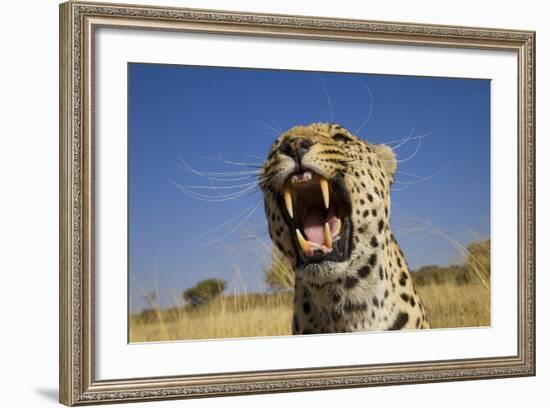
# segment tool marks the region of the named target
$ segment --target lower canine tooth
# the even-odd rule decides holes
[[[293,209],[292,198],[292,194],[290,189],[286,189],[284,192],[284,199],[286,208],[289,214],[291,219],[293,218]]]
[[[335,231],[334,236],[337,236],[340,232],[342,223],[341,222],[339,218],[336,219]]]
[[[328,223],[325,223],[325,232],[324,230],[325,236],[324,243],[323,245],[327,248],[332,249],[332,240],[331,231],[330,227]]]
[[[304,238],[299,229],[296,229],[296,233],[298,241],[302,251],[304,254],[308,254],[311,250],[311,246],[309,242]]]

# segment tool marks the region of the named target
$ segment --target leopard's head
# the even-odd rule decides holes
[[[265,210],[268,220],[270,237],[278,248],[289,260],[300,278],[314,280],[337,279],[353,260],[365,255],[372,246],[384,245],[378,239],[389,226],[390,204],[390,189],[396,169],[396,160],[393,151],[388,146],[370,144],[354,135],[346,129],[336,124],[315,123],[307,126],[297,126],[282,134],[273,144],[260,172],[260,186],[264,195]]]

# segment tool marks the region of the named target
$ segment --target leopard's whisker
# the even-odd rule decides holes
[[[227,164],[257,169],[261,169],[263,165],[263,162],[239,162],[226,159],[223,158],[220,151],[217,157],[213,158],[214,157],[200,156],[198,157],[208,160],[212,160],[221,162]]]
[[[268,181],[270,177],[260,177],[251,182],[247,183],[232,185],[227,186],[226,184],[221,186],[213,184],[212,180],[216,179],[208,178],[210,185],[180,185],[179,188],[190,190],[232,190],[240,188],[248,188],[249,186],[253,186],[258,185],[262,182]],[[226,179],[221,181],[227,181]]]
[[[236,215],[225,222],[212,229],[208,230],[192,240],[187,242],[185,245],[188,246],[213,233],[221,229],[226,226],[231,224],[249,211],[252,210],[255,205],[257,205],[260,200],[259,198],[256,203],[249,206],[244,210]]]
[[[233,182],[249,180],[256,178],[257,178],[257,174],[253,174],[255,175],[251,175],[240,177],[228,178],[212,177],[208,177],[208,179],[212,181],[225,182]]]
[[[397,163],[404,163],[414,158],[419,151],[422,143],[422,139],[418,139],[418,142],[415,151],[408,157],[404,159],[400,160],[396,160]]]
[[[284,132],[281,130],[276,128],[264,122],[257,120],[256,119],[255,123],[265,128],[265,129],[270,131],[270,136],[274,136],[273,135],[277,136]]]
[[[209,189],[215,189],[228,190],[257,185],[261,181],[257,180],[252,182],[248,183],[234,185],[228,186],[218,186],[196,185],[182,185],[178,187],[193,190],[197,189],[199,190],[204,189],[208,190]]]
[[[182,170],[190,172],[196,175],[209,181],[214,181],[226,183],[233,182],[243,181],[256,179],[259,175],[258,172],[254,172],[253,174],[241,176],[242,177],[236,176],[232,176],[228,175],[227,177],[214,176],[210,176],[211,173],[203,173],[196,171],[194,171],[178,166]]]
[[[401,171],[397,171],[398,173],[408,175],[406,176],[414,177],[417,179],[415,180],[409,181],[405,181],[395,180],[394,183],[401,184],[405,184],[409,185],[414,184],[418,184],[426,181],[438,175],[450,167],[450,163],[449,163],[430,175],[426,176],[421,176]]]
[[[202,247],[215,244],[223,240],[236,231],[244,226],[249,219],[253,216],[260,204],[263,198],[259,198],[256,203],[252,205],[253,207],[248,213],[243,220],[234,227],[220,237],[212,241],[211,241],[198,245]],[[224,224],[227,225],[227,223]]]
[[[259,175],[259,172],[255,170],[253,171],[229,172],[205,172],[194,169],[178,166],[182,170],[187,171],[206,178],[214,177],[225,178],[243,176],[253,177]]]
[[[284,132],[282,128],[274,118],[274,117],[268,114],[264,114],[264,116],[265,116],[273,123],[273,127],[278,131],[278,135],[279,134],[285,133]]]
[[[264,160],[259,156],[258,156],[250,154],[245,154],[243,155],[249,158],[260,160]]]
[[[401,143],[406,139],[407,142],[414,140],[422,139],[424,138],[432,135],[432,132],[428,132],[423,134],[415,136],[409,135],[411,136],[406,136],[405,138],[389,141],[384,142],[384,144],[388,145],[393,149],[395,149],[400,147],[405,143]],[[398,146],[390,146],[395,143],[398,143]]]
[[[231,172],[212,172],[200,171],[194,168],[185,161],[180,154],[180,160],[184,166],[177,166],[182,170],[192,173],[204,178],[209,178],[213,176],[216,177],[227,177],[242,176],[246,175],[255,176],[261,172],[257,170],[251,170]]]
[[[416,178],[422,179],[426,177],[427,176],[422,176],[418,175],[408,172],[400,170],[396,170],[396,173],[404,174],[404,175]]]
[[[355,134],[358,134],[368,123],[371,118],[373,111],[373,103],[374,105],[373,95],[368,85],[366,85],[366,89],[369,95],[370,100],[369,105],[369,110],[366,119],[365,119],[357,130],[355,130]]]
[[[239,191],[232,193],[213,196],[214,195],[202,194],[192,190],[194,189],[189,189],[175,182],[173,182],[179,189],[187,195],[193,198],[198,199],[202,201],[209,202],[223,202],[235,199],[243,196],[247,193],[253,190],[258,187],[257,182]]]
[[[333,122],[334,120],[334,115],[332,103],[325,80],[319,74],[315,74],[320,87],[326,99],[328,105],[329,117],[329,122]]]
[[[411,129],[408,135],[404,138],[397,144],[395,146],[391,146],[391,147],[393,150],[397,149],[401,146],[407,143],[410,139],[414,133],[414,128],[411,128]],[[387,142],[386,144],[388,144]]]

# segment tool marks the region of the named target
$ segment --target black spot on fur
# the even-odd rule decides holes
[[[379,243],[378,245],[378,239],[377,241],[376,236],[373,235],[370,242],[371,246],[374,248],[378,247]]]
[[[420,324],[420,318],[421,317],[417,318],[416,323],[416,328],[419,328]]]
[[[377,217],[377,211],[378,210],[374,209],[372,211],[373,216],[376,217]]]
[[[367,199],[370,201],[368,202],[373,202],[373,196],[369,193],[368,195],[367,193]]]
[[[347,276],[345,279],[345,287],[348,289],[350,289],[354,287],[358,284],[359,280],[356,278],[352,276]]]
[[[401,272],[401,277],[400,275],[399,283],[401,286],[405,286],[408,278],[405,272]]]
[[[338,303],[341,299],[341,297],[339,293],[335,292],[332,295],[332,302],[334,303]]]
[[[303,309],[304,313],[309,314],[311,310],[311,306],[309,302],[304,302],[303,305]]]
[[[408,313],[404,312],[399,312],[397,318],[389,329],[390,330],[401,330],[407,323],[409,319],[409,317]]]
[[[364,228],[363,227],[359,227],[358,230],[358,232],[362,234],[363,232],[364,234]]]
[[[365,204],[365,201],[362,199],[360,199],[360,204],[363,205]]]
[[[383,280],[384,278],[384,276],[382,266],[380,266],[378,271],[380,280]]]
[[[378,232],[381,233],[384,227],[384,221],[381,219],[378,224]]]
[[[366,311],[368,307],[367,303],[354,303],[349,300],[347,300],[344,305],[344,311],[348,313],[352,312],[361,311]]]
[[[399,267],[402,267],[402,265],[401,261],[399,257],[397,257],[397,263]]]
[[[406,302],[408,302],[410,298],[408,297],[410,296],[405,293],[401,293],[400,297]]]
[[[364,218],[368,217],[369,213],[369,210],[368,209],[363,212],[363,217],[366,217]]]
[[[376,296],[375,295],[372,299],[373,304],[376,308],[377,307],[379,306],[379,302]]]
[[[389,294],[389,291],[386,289],[384,293],[384,298],[387,298]]]
[[[377,261],[377,257],[375,253],[374,253],[369,257],[368,264],[372,267],[374,267],[375,266]]]
[[[415,299],[412,297],[410,299],[410,303],[412,307],[415,307],[416,303]]]
[[[369,275],[371,270],[369,265],[366,265],[364,266],[358,270],[358,274],[361,278],[365,278]]]
[[[293,321],[294,331],[295,333],[299,333],[300,331],[300,329],[298,321],[295,315]]]

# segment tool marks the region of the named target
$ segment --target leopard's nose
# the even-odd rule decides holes
[[[300,137],[287,140],[281,147],[281,151],[288,156],[293,158],[298,163],[305,153],[309,150],[313,143],[308,139]]]

